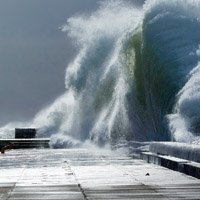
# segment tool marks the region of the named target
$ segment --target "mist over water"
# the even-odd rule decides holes
[[[174,140],[184,142],[193,142],[198,143],[200,128],[199,124],[200,116],[200,44],[200,1],[175,0],[170,2],[166,0],[150,0],[145,3],[143,9],[139,9],[130,3],[123,1],[102,1],[99,9],[90,16],[82,16],[69,18],[66,25],[61,28],[74,42],[79,51],[74,61],[67,66],[65,80],[66,92],[55,100],[53,104],[40,111],[32,121],[26,124],[21,123],[16,126],[31,126],[38,128],[38,137],[51,137],[51,143],[53,147],[68,147],[79,146],[88,139],[98,145],[115,144],[122,140],[135,140],[140,141],[159,140]],[[1,137],[13,137],[13,129],[16,124],[10,124],[0,129]]]

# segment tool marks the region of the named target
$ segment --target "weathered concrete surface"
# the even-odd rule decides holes
[[[136,199],[140,200],[171,199],[175,200],[186,199],[191,200],[200,199],[200,180],[156,165],[150,164],[140,160],[135,160],[127,156],[119,154],[115,154],[110,152],[102,152],[94,150],[78,149],[71,150],[39,149],[29,149],[21,150],[13,150],[8,152],[4,155],[0,155],[0,199],[3,200],[53,200],[79,200],[84,199],[93,200],[110,199],[108,200],[119,199],[127,199],[131,200]],[[147,172],[151,176],[144,176]]]

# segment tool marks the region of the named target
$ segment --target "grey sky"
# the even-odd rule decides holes
[[[66,37],[66,33],[62,33],[58,28],[64,24],[68,18],[76,14],[88,13],[93,11],[98,8],[97,0],[0,0],[0,126],[11,121],[31,120],[37,112],[44,106],[48,104],[58,96],[64,92],[65,88],[64,83],[65,69],[67,64],[72,60],[75,55],[75,50],[72,45],[70,40]],[[131,0],[142,6],[143,0]]]

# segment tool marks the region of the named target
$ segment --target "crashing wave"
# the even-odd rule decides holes
[[[200,62],[200,0],[189,1],[185,0],[147,0],[142,10],[134,7],[131,3],[117,0],[101,2],[99,9],[90,16],[71,17],[62,28],[74,42],[79,51],[74,61],[67,67],[65,80],[66,92],[51,105],[39,112],[33,121],[29,124],[38,128],[38,137],[52,137],[54,147],[61,146],[65,147],[78,146],[80,142],[90,140],[100,145],[110,143],[114,145],[120,141],[131,140],[143,141],[156,140],[172,140],[188,142],[198,141],[200,129],[199,123],[200,117]]]

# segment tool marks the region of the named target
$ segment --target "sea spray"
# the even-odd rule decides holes
[[[157,1],[146,1],[143,9],[144,13],[126,5],[126,3],[119,1],[108,3],[102,3],[100,9],[90,17],[76,18],[69,19],[67,26],[62,27],[75,41],[76,45],[80,46],[80,53],[72,64],[66,69],[66,88],[73,91],[76,95],[75,111],[69,113],[76,118],[72,118],[75,122],[74,128],[69,129],[66,133],[71,136],[81,140],[90,139],[98,143],[115,142],[122,139],[135,140],[168,140],[172,139],[191,142],[194,134],[198,135],[198,110],[192,109],[191,101],[197,105],[199,101],[198,94],[198,87],[194,85],[198,78],[198,63],[199,55],[198,51],[199,43],[199,1],[177,1],[169,2],[165,0]],[[63,134],[67,129],[68,123],[65,123],[62,130]],[[191,90],[195,95],[190,95],[190,101],[187,93]],[[70,126],[73,127],[73,122],[69,122]],[[190,109],[190,113],[185,111]]]
[[[61,29],[67,32],[79,49],[79,53],[75,59],[67,68],[65,81],[66,89],[66,93],[55,101],[53,105],[38,114],[35,119],[33,124],[39,128],[39,137],[44,135],[53,136],[55,141],[56,136],[62,137],[65,141],[67,135],[77,140],[82,141],[90,140],[100,145],[104,145],[107,143],[115,143],[122,138],[126,139],[131,132],[131,128],[127,112],[126,94],[129,88],[124,68],[120,60],[120,56],[123,46],[123,42],[126,38],[128,33],[130,33],[139,26],[141,14],[141,12],[129,4],[122,1],[110,1],[100,3],[100,8],[90,16],[75,17],[68,19],[67,24]],[[73,96],[73,98],[68,99],[68,96]]]
[[[146,0],[143,9],[139,10],[126,1],[102,1],[98,10],[90,16],[85,15],[68,19],[67,23],[62,28],[74,42],[79,51],[74,61],[67,66],[65,80],[66,92],[55,100],[54,103],[39,112],[33,121],[26,125],[35,126],[38,130],[38,137],[51,137],[51,145],[56,148],[61,147],[76,147],[85,142],[91,141],[101,146],[107,144],[115,145],[119,142],[129,140],[145,141],[158,140],[173,140],[185,142],[194,142],[198,143],[200,113],[199,106],[200,98],[199,94],[200,68],[199,60],[200,56],[200,0],[176,0],[172,1],[164,0]],[[15,126],[9,125],[0,130],[4,138],[5,132]]]

